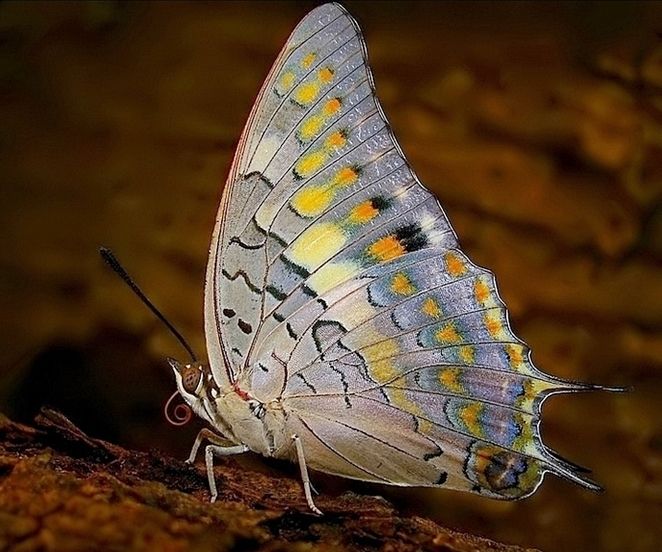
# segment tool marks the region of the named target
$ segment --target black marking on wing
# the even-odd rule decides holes
[[[391,320],[394,325],[400,330],[405,330],[406,328],[399,323],[396,316],[395,310],[393,310],[390,315]]]
[[[383,304],[375,300],[373,297],[370,284],[365,287],[366,291],[368,302],[371,306],[378,307],[384,307],[388,305],[385,303]]]
[[[290,322],[286,323],[286,329],[290,337],[295,340],[298,340],[298,336],[294,331],[290,323],[288,323]]]
[[[446,401],[442,409],[442,411],[445,417],[447,422],[449,423],[451,428],[452,428],[456,427],[451,416],[449,416],[449,414],[448,410],[451,406],[451,402],[450,401]]]
[[[268,373],[269,371],[269,370],[263,363],[259,362],[257,362],[257,365],[263,372]]]
[[[246,335],[251,334],[253,330],[251,324],[248,323],[241,319],[239,319],[237,323],[238,326],[243,333],[248,334]]]
[[[276,311],[274,311],[272,315],[274,319],[278,322],[283,322],[285,319],[285,317]]]
[[[252,292],[256,294],[261,295],[262,293],[261,289],[256,286],[251,282],[246,273],[242,270],[238,270],[234,275],[230,275],[224,268],[222,271],[223,276],[232,281],[236,280],[239,276],[243,279],[247,286]]]
[[[311,275],[309,271],[303,267],[295,263],[290,260],[282,253],[279,257],[281,261],[285,264],[290,271],[294,273],[303,278],[307,278]]]
[[[469,463],[473,456],[473,451],[475,447],[478,442],[474,440],[469,443],[469,444],[466,448],[467,454],[464,460],[462,470],[465,477],[470,481],[475,481],[474,477],[472,477],[469,471]]]
[[[235,316],[236,314],[236,312],[232,309],[228,308],[224,308],[222,312],[226,317],[231,318]]]
[[[301,289],[305,294],[310,296],[311,297],[317,297],[317,293],[308,286],[304,284]]]
[[[274,286],[270,285],[265,288],[266,291],[276,299],[280,301],[282,301],[287,298],[287,294],[283,292]]]
[[[287,209],[291,212],[300,217],[303,216],[297,212],[291,204],[291,202],[288,202],[287,205]]]
[[[281,247],[285,248],[289,245],[287,241],[272,231],[269,231],[268,235],[276,241]]]
[[[322,307],[322,308],[326,310],[328,308],[328,304],[325,300],[321,298],[317,298],[317,300],[316,300]]]
[[[235,243],[237,244],[242,248],[248,250],[256,250],[261,249],[264,245],[264,243],[254,245],[248,244],[244,242],[237,236],[230,237],[229,244]]]
[[[369,200],[374,208],[378,210],[380,213],[391,206],[394,201],[390,198],[384,195],[380,195],[371,198]]]
[[[401,227],[395,231],[395,237],[403,246],[406,250],[408,252],[419,250],[428,245],[428,239],[419,224],[415,223]]]
[[[439,457],[443,455],[443,450],[439,446],[435,444],[437,448],[436,452],[426,453],[423,458],[425,461],[429,461],[435,458]]]
[[[369,376],[363,357],[358,353],[355,352],[351,355],[347,356],[343,358],[335,359],[333,362],[340,364],[347,367],[351,369],[355,369],[358,373],[367,383],[373,385],[378,383]],[[358,362],[351,363],[347,359],[351,359],[354,355],[358,360]],[[348,350],[344,345],[340,346]]]
[[[259,171],[252,171],[244,176],[245,179],[249,179],[252,177],[256,176],[271,189],[275,188],[274,187],[273,183],[267,178]]]
[[[239,349],[235,347],[234,347],[230,350],[233,352],[242,358],[243,358],[243,355]]]
[[[317,394],[317,392],[314,386],[308,382],[302,374],[299,373],[295,375],[300,378],[307,387],[315,394]]]
[[[325,336],[320,334],[329,330],[342,333],[343,334],[347,333],[346,329],[343,325],[336,321],[330,320],[318,320],[312,325],[311,333],[318,352],[322,353],[324,345],[323,341]],[[333,338],[337,341],[340,340]]]
[[[441,471],[439,477],[436,482],[437,485],[442,485],[446,483],[448,477],[448,473],[444,471]]]
[[[347,408],[352,408],[351,402],[350,402],[348,394],[349,392],[349,388],[344,372],[333,365],[333,363],[329,363],[329,365],[332,369],[332,370],[340,375],[341,383],[343,387],[344,393],[344,400]]]

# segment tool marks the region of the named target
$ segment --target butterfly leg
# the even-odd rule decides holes
[[[223,436],[219,435],[204,427],[197,435],[188,458],[187,457],[186,463],[193,464],[197,455],[200,446],[204,440],[206,440],[215,445],[222,446],[228,442]]]
[[[205,448],[205,461],[209,487],[211,497],[210,502],[215,502],[217,497],[217,491],[214,473],[213,471],[214,465],[213,460],[214,456],[228,456],[238,454],[240,454],[249,450],[247,446],[243,445],[226,446],[212,445],[207,445]]]
[[[312,499],[311,486],[304,454],[303,445],[298,435],[293,435],[292,438],[295,444],[301,475],[304,492],[309,508],[315,513],[322,516],[322,512],[317,508]]]

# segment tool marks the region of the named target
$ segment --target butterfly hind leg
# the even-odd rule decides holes
[[[214,465],[213,460],[215,456],[226,456],[238,454],[248,451],[248,447],[244,445],[229,445],[223,443],[228,442],[221,436],[205,428],[198,433],[195,440],[189,456],[186,462],[193,465],[200,446],[205,439],[211,443],[205,447],[205,462],[210,494],[211,495],[210,502],[215,502],[217,495],[217,491],[214,473],[213,469]]]
[[[315,514],[322,515],[322,513],[316,506],[312,498],[311,485],[308,473],[304,452],[303,445],[298,435],[293,435],[292,438],[295,444],[304,492],[308,506]]]

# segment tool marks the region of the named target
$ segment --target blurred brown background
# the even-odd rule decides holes
[[[322,477],[324,493],[347,488],[387,496],[418,514],[431,516],[447,526],[546,550],[659,550],[662,511],[662,426],[661,422],[662,306],[659,265],[662,258],[662,5],[658,3],[465,3],[345,2],[365,31],[380,98],[404,149],[422,180],[439,195],[467,253],[478,263],[495,271],[516,332],[532,346],[537,365],[557,376],[635,388],[626,395],[600,393],[554,398],[545,406],[543,432],[547,441],[568,458],[590,467],[607,492],[596,495],[550,476],[534,497],[518,503],[502,503],[445,491],[395,490]],[[2,217],[0,257],[0,411],[28,421],[41,404],[55,405],[91,434],[143,449],[154,448],[184,456],[197,429],[168,427],[159,410],[174,386],[163,356],[185,356],[167,333],[98,259],[98,245],[110,245],[147,292],[203,355],[202,290],[208,243],[221,190],[237,140],[258,89],[289,32],[314,3],[33,3],[5,2],[0,5],[0,170]]]

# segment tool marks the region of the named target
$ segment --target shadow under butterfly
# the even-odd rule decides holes
[[[211,243],[204,297],[205,326],[209,364],[198,361],[189,346],[130,279],[107,249],[101,254],[167,325],[188,351],[192,362],[183,364],[169,358],[180,396],[212,428],[200,431],[187,461],[193,462],[203,441],[212,502],[217,495],[213,469],[213,457],[253,451],[268,457],[298,461],[308,507],[320,514],[312,499],[308,468],[349,478],[392,485],[443,487],[501,499],[518,499],[534,493],[548,472],[598,491],[584,469],[561,458],[543,443],[539,429],[542,402],[552,394],[609,388],[562,380],[539,371],[531,362],[529,348],[513,334],[492,273],[473,264],[459,248],[457,238],[436,198],[419,182],[396,141],[378,101],[360,28],[342,6],[331,2],[314,9],[296,26],[266,79],[244,129],[223,194]]]

